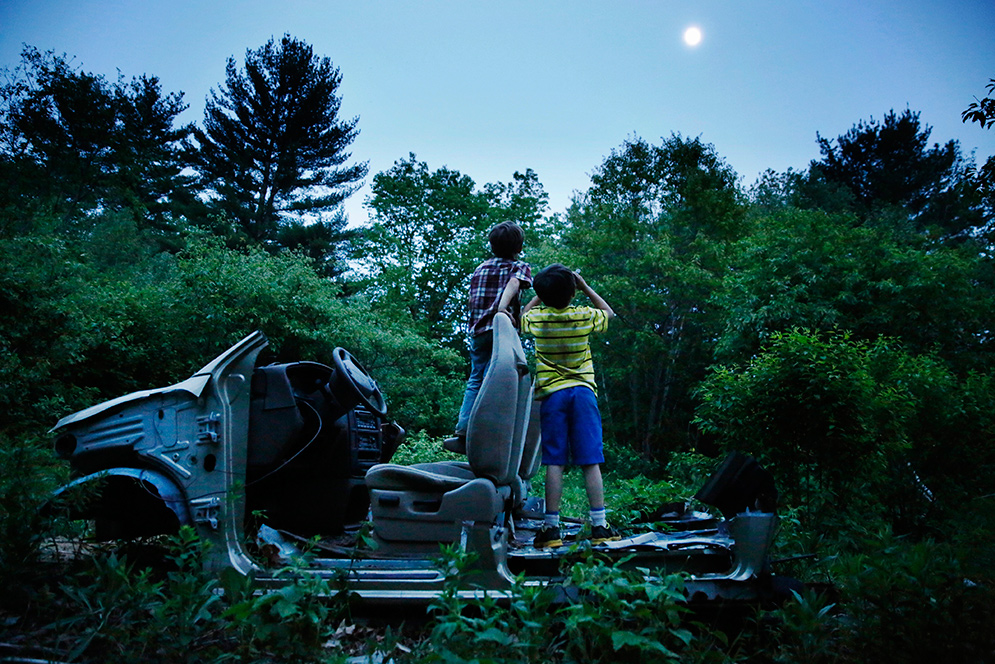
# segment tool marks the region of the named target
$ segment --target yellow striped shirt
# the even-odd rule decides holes
[[[537,360],[537,380],[535,397],[539,399],[559,390],[576,386],[588,386],[597,393],[589,337],[594,332],[602,332],[607,329],[608,317],[605,311],[585,306],[573,306],[562,309],[540,306],[530,310],[523,318],[522,330],[535,336]]]

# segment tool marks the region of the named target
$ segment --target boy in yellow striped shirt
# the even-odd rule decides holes
[[[613,310],[586,282],[580,275],[557,263],[546,268],[535,277],[533,284],[536,295],[523,310],[522,330],[535,336],[537,367],[536,399],[541,401],[542,464],[546,466],[545,502],[546,508],[544,525],[533,541],[536,548],[554,548],[562,545],[559,527],[559,510],[562,493],[564,468],[571,462],[582,467],[589,502],[593,545],[619,539],[618,534],[606,523],[603,482],[600,465],[604,461],[601,418],[597,403],[596,388],[589,338],[592,333],[607,331],[608,320],[614,316]],[[578,288],[589,297],[593,306],[570,306]]]

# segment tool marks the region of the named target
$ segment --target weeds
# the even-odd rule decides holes
[[[572,662],[576,661],[659,662],[716,661],[710,644],[721,637],[702,627],[697,636],[690,630],[680,574],[654,578],[645,570],[623,570],[623,562],[611,565],[594,556],[568,564],[562,585],[542,587],[528,586],[520,576],[506,596],[498,598],[484,594],[465,600],[458,591],[466,586],[470,560],[460,552],[449,548],[443,553],[449,573],[444,593],[431,605],[434,624],[428,641],[431,645],[413,659],[418,662]]]
[[[218,576],[204,569],[203,558],[207,546],[190,528],[182,528],[177,536],[167,539],[166,566],[140,568],[115,551],[92,557],[83,569],[68,574],[56,590],[45,591],[45,614],[33,617],[34,626],[20,620],[17,633],[5,633],[3,641],[18,652],[43,652],[60,661],[129,663],[134,662],[328,662],[345,658],[341,643],[333,640],[337,623],[345,613],[345,601],[323,580],[293,567],[280,571],[285,585],[265,593],[250,579],[230,569]]]

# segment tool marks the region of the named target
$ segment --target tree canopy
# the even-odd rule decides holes
[[[928,146],[932,128],[922,124],[918,113],[908,110],[898,114],[891,110],[882,121],[861,121],[845,134],[833,140],[818,136],[822,159],[811,163],[806,192],[816,206],[825,207],[826,194],[841,193],[850,201],[843,208],[853,211],[864,221],[875,219],[880,223],[891,211],[894,224],[909,225],[917,231],[931,231],[943,238],[962,238],[983,227],[992,219],[992,210],[985,210],[973,163],[964,160],[956,140]]]
[[[707,299],[720,280],[726,242],[746,230],[744,202],[736,186],[736,175],[709,144],[675,135],[654,146],[639,137],[627,140],[592,173],[592,186],[574,201],[558,231],[541,249],[540,256],[544,263],[557,261],[582,270],[586,278],[615,310],[619,320],[611,325],[597,362],[609,417],[607,426],[612,435],[631,442],[647,459],[673,446],[686,435],[691,406],[689,391],[708,363],[708,344],[717,323]]]
[[[412,324],[432,337],[457,348],[462,348],[468,292],[468,279],[476,265],[491,255],[486,238],[491,227],[502,221],[514,221],[522,225],[526,233],[526,247],[539,239],[535,235],[547,206],[547,196],[533,171],[515,173],[511,182],[488,184],[479,189],[469,176],[444,166],[433,171],[411,153],[408,158],[397,161],[392,168],[376,175],[368,204],[372,212],[371,225],[366,229],[362,263],[369,295],[382,307],[404,312]]]
[[[144,75],[126,81],[123,77],[112,83],[97,75],[79,70],[68,57],[25,47],[21,63],[0,91],[3,134],[0,156],[6,186],[0,198],[8,230],[37,228],[44,219],[55,225],[51,229],[67,232],[91,230],[94,213],[120,212],[169,245],[178,228],[180,208],[190,200],[189,179],[182,175],[181,141],[193,130],[190,126],[175,127],[177,117],[186,107],[180,94],[163,94],[157,77]]]

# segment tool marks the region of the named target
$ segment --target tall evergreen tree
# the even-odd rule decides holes
[[[294,227],[290,237],[282,237],[282,229],[291,222],[306,219],[308,214],[333,211],[357,188],[356,183],[367,174],[367,163],[343,166],[352,155],[345,150],[358,135],[358,117],[347,120],[339,119],[341,74],[328,58],[315,55],[310,45],[287,34],[278,41],[271,39],[263,47],[246,52],[244,69],[240,69],[234,58],[228,58],[225,83],[219,91],[212,90],[205,109],[204,129],[195,133],[198,144],[195,160],[204,186],[216,194],[214,205],[233,224],[232,233],[245,241],[278,247],[286,246],[302,236]],[[342,229],[333,224],[327,228],[332,235]]]

